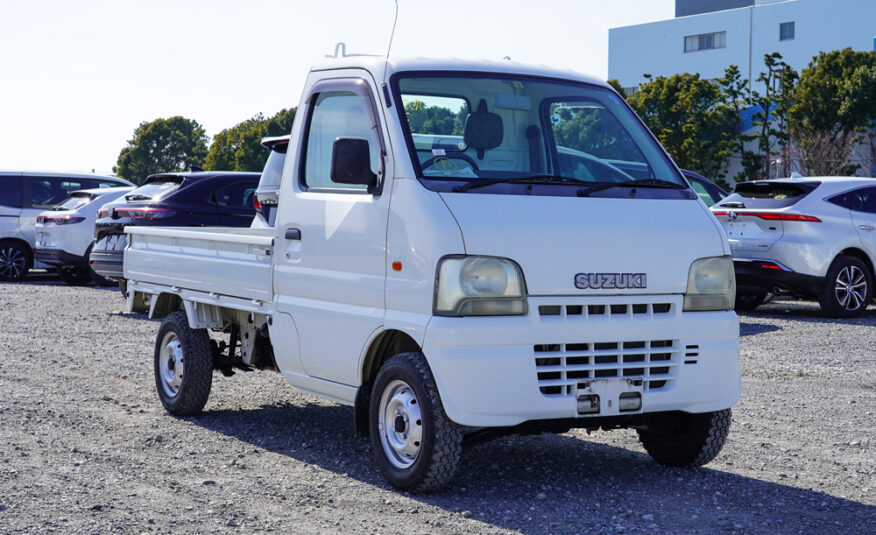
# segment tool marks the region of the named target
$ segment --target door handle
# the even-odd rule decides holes
[[[301,233],[300,229],[296,228],[288,228],[285,232],[285,239],[290,240],[301,240]]]
[[[875,227],[871,225],[859,225],[859,227],[861,230],[872,231],[876,230],[876,227]]]

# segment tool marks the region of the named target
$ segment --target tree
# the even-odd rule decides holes
[[[876,53],[853,51],[850,47],[842,50],[819,53],[802,72],[797,91],[797,100],[790,113],[793,130],[800,143],[807,172],[822,174],[853,174],[859,166],[850,163],[851,152],[842,160],[833,160],[839,155],[830,150],[830,146],[845,148],[863,141],[863,132],[869,132],[876,117]]]
[[[296,108],[282,110],[273,116],[266,118],[260,113],[230,128],[223,130],[215,136],[206,157],[205,168],[212,170],[252,171],[261,171],[270,152],[260,145],[261,139],[266,137],[290,134],[296,110]]]
[[[421,134],[446,135],[463,135],[465,120],[469,112],[467,108],[462,106],[455,112],[448,108],[440,106],[426,106],[420,99],[415,99],[405,104],[405,111],[411,132]]]
[[[783,61],[780,53],[775,52],[764,56],[765,71],[761,72],[756,81],[762,83],[763,93],[752,91],[752,102],[759,110],[752,116],[752,126],[758,130],[755,136],[759,152],[747,162],[750,166],[746,171],[752,179],[769,179],[773,156],[782,155],[783,169],[778,174],[790,175],[790,131],[788,126],[789,112],[794,102],[796,82],[798,78],[796,71]],[[780,150],[775,150],[777,143]]]
[[[700,78],[698,74],[683,73],[665,77],[660,76],[641,85],[627,100],[675,160],[680,167],[699,172],[714,181],[720,181],[725,174],[728,160],[734,146],[731,136],[725,135],[734,129],[734,124],[718,106],[722,99],[720,85]]]
[[[179,116],[166,119],[161,118],[148,122],[143,122],[135,129],[133,137],[121,151],[117,163],[113,168],[113,173],[139,184],[150,174],[165,172],[181,171],[189,168],[193,165],[201,165],[207,153],[207,138],[204,128],[196,121]]]
[[[745,133],[746,125],[742,114],[753,105],[752,98],[748,88],[748,79],[743,79],[737,65],[730,65],[722,78],[717,79],[723,99],[715,108],[724,116],[722,121],[730,127],[723,134],[734,151],[741,160],[742,170],[732,178],[737,182],[747,180],[747,177],[752,176],[759,163],[756,152],[746,149],[746,143],[754,140],[755,136]]]

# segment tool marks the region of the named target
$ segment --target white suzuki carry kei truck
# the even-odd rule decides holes
[[[165,319],[157,335],[154,362],[158,395],[169,413],[196,415],[207,402],[214,370],[231,373],[236,366],[278,370],[296,389],[352,406],[357,431],[370,437],[379,469],[397,489],[428,492],[451,480],[464,446],[510,433],[565,432],[572,428],[635,428],[645,449],[660,464],[697,467],[713,459],[727,438],[731,408],[741,391],[733,266],[723,231],[652,134],[608,84],[576,73],[515,64],[347,57],[312,68],[297,111],[281,184],[274,229],[130,227],[124,264],[129,306]]]

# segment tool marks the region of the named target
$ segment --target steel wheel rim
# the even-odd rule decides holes
[[[184,375],[184,356],[182,346],[178,337],[175,332],[168,332],[164,337],[161,344],[161,350],[159,356],[159,380],[164,391],[169,397],[174,397],[178,394]]]
[[[26,264],[24,254],[16,247],[8,247],[4,249],[0,249],[0,275],[4,278],[10,279],[19,277],[24,271]]]
[[[852,265],[844,267],[837,276],[835,286],[835,296],[839,305],[848,311],[855,311],[865,304],[865,298],[867,291],[867,281],[864,273],[859,267]]]
[[[380,402],[378,412],[378,431],[382,447],[387,458],[396,468],[407,469],[416,461],[421,450],[423,430],[420,404],[411,387],[402,380],[394,380],[384,389]]]

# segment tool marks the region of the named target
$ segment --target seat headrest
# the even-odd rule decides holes
[[[487,112],[487,107],[485,99],[481,99],[476,110],[467,116],[464,128],[464,141],[466,145],[476,150],[478,159],[483,159],[485,150],[494,148],[500,145],[503,139],[503,123],[501,117],[497,114]]]

